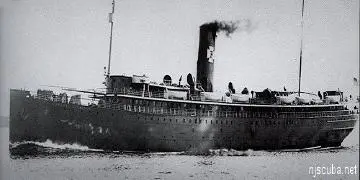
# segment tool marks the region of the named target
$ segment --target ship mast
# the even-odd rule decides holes
[[[302,57],[303,41],[303,30],[304,22],[303,18],[304,12],[304,0],[302,0],[302,9],[301,24],[301,39],[300,54],[300,60],[299,73],[298,88],[298,94],[300,98],[301,81],[302,65]]]
[[[110,75],[110,66],[111,60],[112,46],[112,42],[113,26],[113,16],[115,8],[115,0],[113,0],[112,3],[112,11],[113,12],[109,13],[109,23],[111,24],[110,37],[109,53],[108,66],[107,73],[107,77],[111,76]]]

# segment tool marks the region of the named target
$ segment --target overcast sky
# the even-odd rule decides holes
[[[213,1],[180,0],[176,1],[162,0],[117,0],[114,18],[114,32],[111,74],[147,74],[152,80],[160,82],[165,74],[169,74],[174,80],[189,73],[196,75],[199,25],[215,20],[237,21],[247,19],[251,20],[251,31],[237,31],[229,38],[220,33],[216,39],[214,83],[215,90],[223,91],[229,81],[233,82],[235,89],[242,90],[245,86],[252,90],[261,90],[265,88],[280,90],[285,86],[289,90],[297,90],[301,28],[301,0],[225,0]],[[102,87],[103,75],[103,67],[107,65],[108,56],[110,24],[108,22],[108,14],[111,10],[111,0],[1,0],[0,5],[0,18],[1,102],[1,115],[9,115],[9,88],[24,88],[35,90],[43,85],[55,85],[85,89]],[[359,78],[359,0],[306,0],[304,16],[304,41],[302,90],[313,92],[338,89],[353,93],[358,89],[353,82],[354,77]]]

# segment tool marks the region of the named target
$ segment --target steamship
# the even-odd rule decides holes
[[[110,48],[109,63],[105,80],[106,92],[85,91],[65,88],[64,90],[86,93],[98,103],[85,105],[81,104],[81,96],[75,95],[70,97],[65,93],[56,94],[49,90],[38,90],[35,94],[27,90],[15,89],[10,89],[10,142],[29,141],[43,141],[50,140],[61,143],[76,143],[97,149],[136,151],[189,151],[202,152],[212,149],[224,148],[240,150],[249,149],[284,149],[318,147],[340,146],[345,137],[352,131],[358,118],[357,114],[347,108],[342,102],[342,91],[327,91],[316,95],[299,91],[295,92],[266,90],[258,92],[250,91],[246,88],[241,92],[236,92],[232,84],[228,84],[228,91],[223,94],[213,92],[213,80],[215,40],[221,22],[214,22],[200,26],[200,35],[196,77],[190,74],[187,75],[185,85],[173,81],[169,75],[165,75],[162,83],[153,83],[146,75],[110,75],[111,41],[110,36]],[[111,35],[113,23],[111,20]]]

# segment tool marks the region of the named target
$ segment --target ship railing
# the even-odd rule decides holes
[[[122,92],[116,92],[119,94],[129,95],[134,96],[143,96],[143,93],[138,91],[131,91],[125,92],[126,91]]]
[[[162,91],[157,91],[151,92],[143,91],[127,90],[120,90],[116,92],[117,94],[128,95],[142,97],[146,97],[161,98],[165,98],[165,93]]]
[[[107,104],[102,107],[105,108],[109,108],[118,110],[122,110],[135,112],[139,112],[153,114],[175,115],[188,116],[197,116],[197,115],[205,117],[216,117],[239,118],[305,118],[326,117],[346,115],[351,115],[351,110],[330,111],[308,112],[278,112],[280,113],[272,112],[252,112],[230,111],[211,111],[213,110],[205,111],[201,111],[199,112],[195,109],[168,108],[164,107],[155,107],[138,105],[120,104]]]
[[[195,109],[191,109],[185,110],[178,108],[170,108],[156,107],[144,106],[138,105],[118,104],[113,104],[111,105],[106,105],[102,107],[105,108],[109,108],[119,110],[123,110],[127,111],[138,112],[154,114],[177,115],[194,116],[197,114]]]
[[[69,98],[65,98],[63,99],[58,97],[60,96],[56,95],[51,96],[47,95],[39,94],[35,94],[30,96],[32,97],[30,98],[42,100],[49,101],[57,103],[64,105],[72,104],[86,107],[87,106],[93,106],[95,104],[96,100],[91,98],[86,98],[82,97],[78,98],[81,100],[80,103],[81,104],[73,103],[71,102]],[[69,97],[71,97],[70,95]]]
[[[163,92],[150,92],[148,97],[157,98],[165,98],[165,93]]]
[[[195,109],[184,109],[176,108],[154,107],[137,105],[115,104],[111,108],[119,110],[124,110],[129,111],[146,113],[153,114],[175,115],[188,116],[197,116],[197,115],[205,117],[216,117],[239,118],[305,118],[324,117],[328,117],[342,115],[349,115],[351,111],[347,110],[337,111],[335,112],[331,111],[309,112],[282,112],[278,113],[272,112],[251,112],[229,111],[205,111],[199,112]]]
[[[146,106],[130,105],[117,105],[116,108],[117,109],[130,111],[147,113],[154,114],[176,115],[189,116],[195,116],[197,115],[205,117],[217,117],[240,118],[297,118],[301,117],[305,118],[322,117],[328,117],[342,115],[349,115],[351,111],[347,110],[338,111],[334,112],[330,111],[310,112],[282,112],[278,113],[272,112],[250,112],[228,111],[207,111],[199,112],[195,109],[185,109],[175,108],[153,107]]]
[[[152,91],[154,92],[140,91],[131,90],[121,89],[123,90],[118,90],[116,93],[118,94],[127,95],[143,97],[157,98],[161,98],[163,99],[167,98],[166,95],[167,94],[163,91]],[[201,99],[202,98],[198,95],[190,95],[190,100],[196,101],[200,101]]]
[[[149,107],[133,105],[120,105],[115,109],[120,109],[129,111],[149,113],[154,114],[177,115],[194,116],[198,115],[208,117],[221,117],[244,118],[296,118],[303,117],[307,118],[316,117],[324,117],[342,115],[349,115],[350,112],[348,110],[333,112],[329,111],[319,112],[283,112],[279,113],[269,112],[248,112],[226,111],[205,111],[197,113],[196,109],[185,109],[175,108],[153,107]]]

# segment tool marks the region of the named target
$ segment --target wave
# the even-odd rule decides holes
[[[104,151],[100,149],[92,149],[87,146],[84,146],[76,143],[70,144],[65,144],[67,143],[61,144],[51,141],[49,139],[44,142],[29,141],[19,142],[14,143],[10,144],[11,147],[9,148],[15,148],[22,145],[27,144],[33,144],[39,146],[41,146],[46,148],[63,149],[61,150],[68,149],[72,150],[89,151]]]
[[[246,150],[239,150],[222,148],[220,149],[210,149],[206,151],[201,152],[197,151],[188,151],[180,153],[182,155],[195,155],[212,156],[253,156],[266,155],[264,154],[269,153],[268,151],[254,150],[250,149]]]
[[[39,156],[60,155],[72,155],[80,153],[89,152],[102,152],[105,150],[97,149],[92,149],[86,146],[80,145],[76,143],[72,144],[61,144],[54,142],[50,140],[47,140],[44,142],[28,141],[12,143],[9,146],[10,152],[12,156]]]
[[[184,155],[193,155],[214,156],[271,156],[284,155],[292,153],[334,153],[344,151],[355,151],[353,152],[359,151],[359,147],[360,146],[356,145],[355,146],[343,147],[345,146],[327,147],[321,147],[321,146],[305,148],[301,149],[293,149],[271,150],[255,150],[251,149],[245,150],[238,150],[222,148],[223,149],[211,149],[205,152],[200,153],[196,152],[184,152],[179,154]]]

